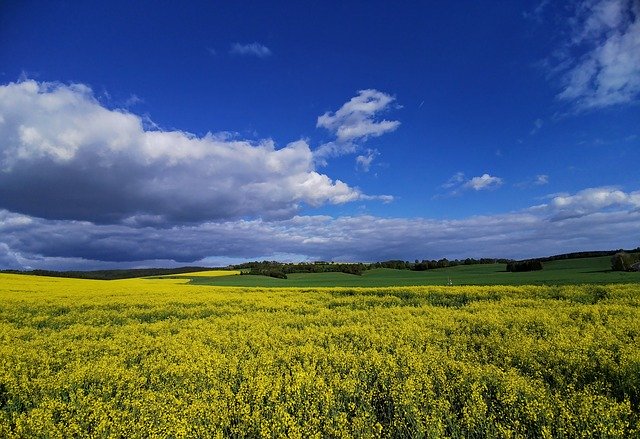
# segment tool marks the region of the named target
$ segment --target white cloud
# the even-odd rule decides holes
[[[448,190],[450,195],[459,195],[466,190],[473,190],[477,191],[495,189],[503,184],[503,180],[498,177],[492,176],[486,173],[480,176],[474,177],[470,179],[466,179],[464,173],[460,172],[456,172],[448,181],[441,185],[442,188]]]
[[[234,55],[247,56],[254,56],[260,58],[266,58],[272,54],[271,50],[267,47],[259,43],[255,42],[249,44],[233,43],[230,49],[230,53]]]
[[[627,193],[614,187],[598,187],[583,190],[573,195],[563,194],[553,196],[550,202],[544,206],[553,212],[553,220],[582,217],[600,211],[611,208],[623,208],[640,209],[640,192],[635,192]]]
[[[385,133],[393,131],[400,125],[400,121],[387,120],[375,121],[375,116],[389,107],[395,98],[382,92],[373,89],[359,90],[358,95],[354,97],[334,113],[328,112],[318,118],[316,127],[323,127],[335,134],[338,142],[349,142],[370,137],[378,137]]]
[[[501,178],[490,175],[486,173],[478,177],[474,177],[465,183],[465,187],[478,191],[483,190],[493,189],[498,187],[502,185],[503,181]]]
[[[277,148],[272,140],[262,140],[256,143],[213,134],[200,137],[181,131],[147,130],[143,118],[125,111],[107,109],[94,98],[91,89],[81,84],[67,85],[25,81],[0,86],[0,183],[0,207],[34,216],[111,223],[120,221],[166,223],[258,216],[280,218],[293,216],[302,202],[315,207],[326,203],[338,204],[361,199],[362,193],[341,181],[315,171],[313,155],[308,144],[301,140]]]
[[[270,221],[262,219],[225,221],[178,225],[171,228],[153,227],[131,227],[124,224],[99,225],[84,221],[46,220],[0,210],[0,267],[20,265],[42,268],[97,268],[101,266],[182,265],[214,260],[269,259],[278,255],[299,255],[298,259],[364,261],[392,259],[424,259],[483,257],[527,258],[575,251],[637,247],[640,233],[640,191],[626,192],[613,188],[589,188],[574,194],[556,195],[547,204],[509,213],[471,217],[453,220],[422,218],[384,218],[366,215],[333,218],[329,216],[296,216],[286,220]],[[566,215],[570,211],[580,214]]]
[[[318,118],[316,126],[324,128],[336,135],[336,140],[325,143],[314,150],[314,158],[316,163],[321,166],[326,166],[328,158],[340,156],[357,152],[369,137],[376,137],[395,130],[400,125],[400,121],[376,120],[377,113],[388,111],[395,98],[382,92],[373,89],[359,90],[357,95],[344,104],[335,113],[327,112]],[[356,159],[358,167],[366,164],[369,155],[361,155]]]
[[[355,153],[359,147],[356,143],[350,142],[343,143],[337,142],[327,142],[316,148],[313,152],[314,158],[316,163],[321,166],[327,166],[327,158],[338,157],[344,155]]]
[[[635,101],[640,93],[640,3],[634,0],[592,0],[581,3],[572,22],[574,26],[571,39],[564,51],[557,69],[563,72],[564,89],[557,95],[559,99],[573,103],[580,110],[605,107],[612,105],[629,103]]]
[[[364,172],[368,172],[370,169],[372,163],[379,154],[379,152],[375,149],[367,149],[366,154],[356,156],[356,167]]]

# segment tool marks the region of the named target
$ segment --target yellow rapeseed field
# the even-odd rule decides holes
[[[0,274],[0,438],[159,438],[258,437],[270,438],[465,437],[532,438],[547,437],[640,437],[640,285],[630,285],[355,288],[309,288],[287,289],[193,286],[185,278],[96,281]]]

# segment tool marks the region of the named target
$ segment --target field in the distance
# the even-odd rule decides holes
[[[406,286],[417,285],[447,285],[450,278],[453,285],[560,285],[590,283],[604,284],[640,282],[640,272],[629,273],[611,271],[611,257],[602,257],[551,261],[544,263],[544,269],[540,271],[513,273],[507,272],[505,264],[461,265],[455,267],[422,271],[383,269],[376,269],[365,271],[362,276],[339,273],[297,273],[289,274],[287,279],[278,279],[264,276],[244,275],[225,276],[219,277],[193,276],[193,284],[228,286],[311,287],[331,287],[335,286],[352,287]]]
[[[640,286],[636,284],[564,286],[436,286],[379,288],[238,288],[189,285],[186,279],[139,279],[99,281],[0,274],[0,438],[65,437],[176,437],[283,437],[306,438],[429,437],[433,438],[588,437],[624,438],[640,436]]]
[[[164,276],[152,276],[152,278],[174,278],[178,279],[183,278],[192,278],[203,277],[212,278],[224,276],[239,275],[241,271],[237,270],[211,270],[192,272],[176,274]]]

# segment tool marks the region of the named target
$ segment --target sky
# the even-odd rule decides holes
[[[0,269],[93,269],[197,265],[219,266],[251,260],[308,261],[369,261],[483,257],[523,259],[579,251],[640,247],[640,4],[639,0],[395,2],[381,1],[300,2],[194,1],[6,1],[0,2]]]

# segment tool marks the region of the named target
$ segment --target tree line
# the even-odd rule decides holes
[[[401,260],[390,260],[371,263],[336,263],[323,261],[296,263],[283,263],[275,261],[256,261],[233,265],[233,269],[240,270],[242,275],[261,275],[285,279],[289,273],[312,273],[339,272],[356,275],[361,275],[365,271],[378,268],[385,268],[401,270],[421,271],[465,265],[484,264],[506,264],[513,261],[508,259],[484,258],[477,259],[471,258],[450,260],[444,258],[437,260],[417,260],[413,262]]]
[[[603,251],[591,251],[575,252],[563,254],[556,255],[547,257],[539,258],[537,259],[543,262],[547,262],[559,260],[587,258],[609,256],[613,256],[619,253],[636,253],[640,252],[640,246],[635,249],[631,250],[623,250],[623,249]]]
[[[1,270],[2,273],[19,274],[26,274],[40,276],[101,280],[112,280],[133,278],[140,277],[163,276],[186,273],[213,270],[209,267],[203,267],[195,266],[193,267],[163,268],[118,269],[106,270],[76,271],[65,271],[43,270],[39,269],[33,270]]]
[[[472,258],[448,260],[446,257],[438,260],[422,260],[420,261],[416,259],[413,263],[408,261],[398,260],[392,260],[377,262],[370,264],[371,268],[386,268],[417,271],[423,271],[433,269],[452,267],[462,265],[490,264],[494,264],[498,263],[505,264],[512,260],[507,259],[485,258],[476,259]]]
[[[370,264],[356,263],[332,263],[323,261],[298,263],[283,263],[275,261],[255,261],[232,266],[233,269],[240,270],[242,275],[259,275],[268,276],[276,278],[287,279],[289,274],[294,273],[315,273],[338,272],[355,275],[361,275],[364,271],[369,269]]]

